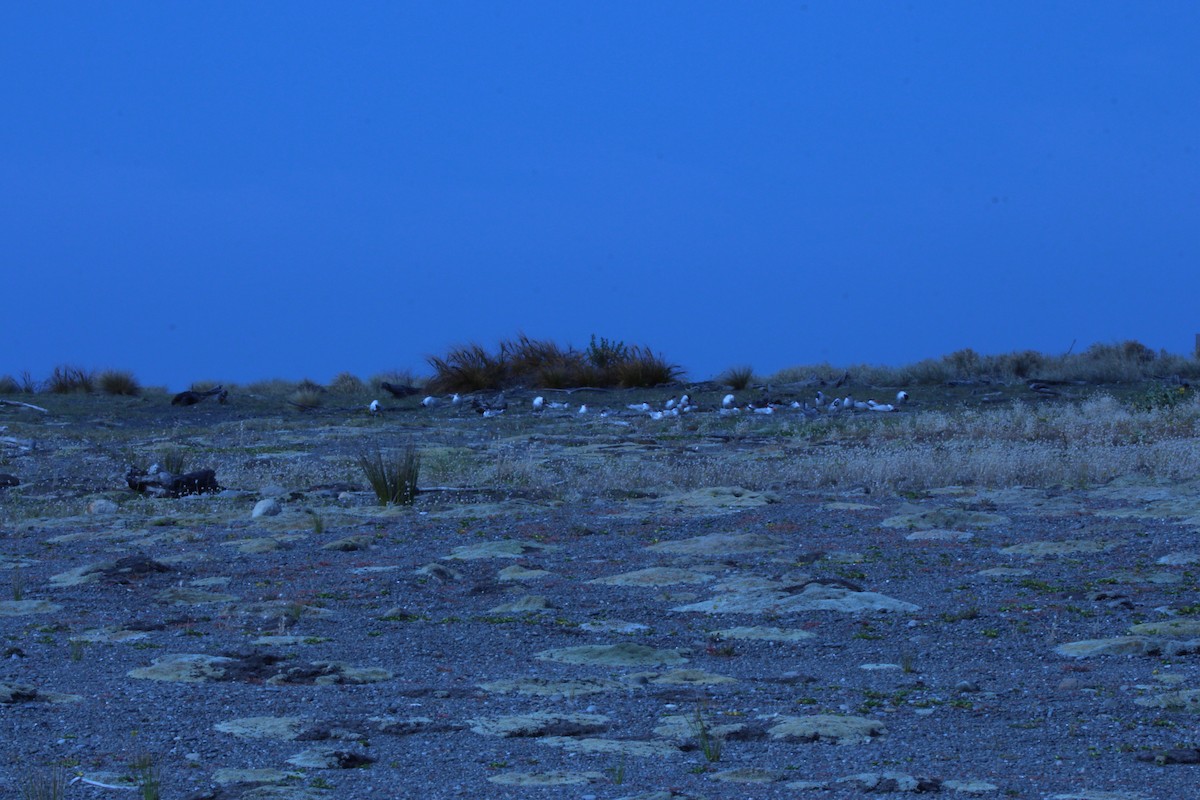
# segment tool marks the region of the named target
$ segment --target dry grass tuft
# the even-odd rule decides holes
[[[314,390],[307,388],[294,391],[289,399],[289,403],[294,407],[301,411],[312,411],[322,407],[324,400],[324,390]]]
[[[358,455],[358,464],[368,481],[381,505],[393,504],[400,505],[412,505],[418,493],[417,483],[420,469],[420,455],[415,446],[409,444],[397,455],[386,455],[379,449]]]
[[[106,394],[120,396],[138,396],[143,389],[131,371],[121,370],[103,370],[98,374],[96,381],[101,391]]]
[[[55,367],[49,378],[45,381],[44,390],[52,394],[90,393],[95,390],[95,378],[91,372],[81,367],[68,365],[61,365]]]
[[[726,385],[736,391],[744,390],[752,381],[754,376],[753,367],[748,365],[740,365],[728,369],[717,378],[717,382]]]
[[[367,386],[361,379],[349,372],[343,372],[336,375],[330,383],[328,388],[330,392],[346,395],[362,394],[366,392]]]
[[[519,386],[547,388],[610,387],[651,387],[675,381],[683,375],[682,370],[646,347],[634,346],[593,336],[589,347],[582,351],[519,334],[516,339],[502,341],[494,355],[477,343],[454,347],[443,357],[429,357],[428,362],[435,372],[429,389],[439,392],[459,392],[492,391]]]
[[[9,374],[0,375],[0,394],[6,395],[20,393],[21,387],[17,380]]]
[[[899,367],[863,365],[837,369],[827,364],[786,368],[772,377],[771,383],[813,382],[830,383],[847,373],[854,384],[891,387],[946,384],[958,382],[994,383],[1016,383],[1034,380],[1105,384],[1132,383],[1176,377],[1183,380],[1200,380],[1200,360],[1153,350],[1134,339],[1114,344],[1094,344],[1081,353],[1052,356],[1029,350],[996,355],[982,355],[969,348],[958,350],[937,359],[928,359]]]

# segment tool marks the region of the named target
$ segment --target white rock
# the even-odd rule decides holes
[[[273,498],[266,498],[256,503],[252,512],[252,518],[257,518],[265,516],[274,516],[279,514],[283,510],[277,499]]]

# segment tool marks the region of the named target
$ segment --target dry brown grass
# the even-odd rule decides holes
[[[787,383],[807,381],[829,383],[848,373],[852,383],[858,385],[895,387],[945,384],[955,382],[1016,383],[1032,380],[1074,382],[1093,384],[1131,383],[1175,377],[1185,380],[1200,380],[1200,359],[1154,351],[1137,341],[1130,340],[1114,344],[1094,344],[1082,352],[1054,356],[1027,350],[995,355],[982,355],[969,348],[958,350],[937,359],[929,359],[897,367],[859,364],[846,367],[836,367],[826,364],[791,367],[780,371],[769,380],[773,383]]]

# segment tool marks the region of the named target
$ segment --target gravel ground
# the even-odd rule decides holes
[[[126,501],[109,474],[88,481],[70,470],[114,444],[95,444],[105,418],[83,415],[57,433],[45,419],[14,424],[11,433],[41,437],[42,449],[11,458],[0,471],[20,474],[22,486],[1,491],[0,576],[11,586],[0,606],[4,659],[0,666],[0,794],[12,798],[53,765],[65,767],[69,798],[122,796],[95,784],[132,785],[131,760],[149,754],[166,798],[569,797],[843,797],[936,792],[946,796],[1170,800],[1197,796],[1200,693],[1200,603],[1196,591],[1200,505],[1195,485],[1148,486],[1122,482],[1080,490],[948,488],[907,496],[715,487],[571,501],[447,493],[422,495],[414,507],[380,509],[365,492],[297,483],[282,473],[278,486],[244,485],[218,496]],[[185,432],[142,424],[136,435],[144,442],[203,436],[204,420]],[[251,508],[266,494],[278,498],[281,514],[251,518]],[[651,446],[636,430],[628,442]]]

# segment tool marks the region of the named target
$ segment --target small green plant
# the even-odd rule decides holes
[[[20,562],[16,562],[13,567],[12,572],[12,599],[15,601],[20,601],[24,599],[24,580],[23,573],[21,569]]]
[[[70,660],[74,662],[79,662],[83,660],[85,644],[83,640],[76,638],[69,639],[69,650]]]
[[[746,365],[740,365],[728,369],[719,376],[717,380],[721,383],[726,385],[736,391],[744,390],[751,382],[754,376],[753,367]]]
[[[909,649],[904,649],[900,652],[899,659],[899,664],[904,674],[911,674],[916,671],[915,662],[915,655],[913,651]]]
[[[67,784],[65,772],[61,767],[55,767],[42,773],[26,775],[21,782],[19,789],[21,800],[60,800],[64,797]]]
[[[98,374],[96,381],[101,391],[107,395],[128,396],[138,396],[141,392],[141,386],[131,371],[123,370],[103,370]]]
[[[314,534],[321,535],[325,530],[324,521],[320,514],[313,509],[309,508],[304,510],[310,517]]]
[[[624,754],[616,764],[606,769],[605,773],[614,785],[621,785],[624,783],[626,771],[626,758]]]
[[[148,753],[140,753],[131,761],[130,768],[133,778],[142,800],[161,800],[161,777],[159,765],[152,755]]]
[[[1195,391],[1192,387],[1184,385],[1173,386],[1159,385],[1148,389],[1132,400],[1131,404],[1134,409],[1140,411],[1152,411],[1158,409],[1170,409],[1189,401],[1195,396]]]
[[[713,733],[706,716],[704,704],[702,703],[697,706],[692,722],[693,731],[696,738],[696,743],[707,762],[714,763],[720,760],[723,748],[723,739]]]
[[[359,454],[358,463],[379,501],[380,505],[394,504],[399,505],[412,505],[418,493],[417,484],[420,466],[420,455],[414,445],[408,445],[397,455],[385,456],[381,450]]]

